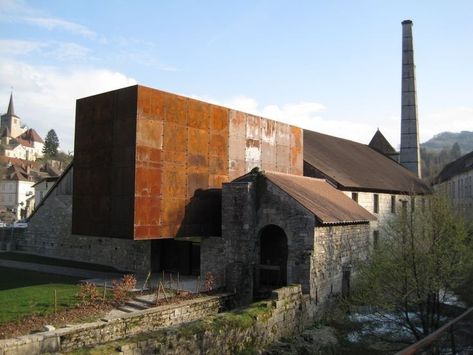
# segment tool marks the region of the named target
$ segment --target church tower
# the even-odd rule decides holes
[[[404,167],[411,171],[419,177],[421,177],[420,152],[418,130],[416,85],[412,29],[413,24],[411,20],[406,20],[402,22],[402,85],[401,120],[401,135],[400,162]]]
[[[21,126],[21,121],[19,117],[15,113],[12,93],[11,92],[7,113],[1,116],[1,127],[2,131],[6,130],[6,134],[8,137],[15,138],[22,134],[24,130]]]

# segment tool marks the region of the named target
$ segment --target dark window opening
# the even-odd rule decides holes
[[[379,244],[379,231],[375,230],[374,232],[373,230],[373,248],[376,249],[378,248]]]
[[[374,203],[373,209],[374,213],[379,213],[379,196],[378,194],[374,194],[373,197],[373,205]]]
[[[358,193],[356,192],[352,192],[351,197],[353,201],[358,202]]]
[[[342,296],[347,297],[351,296],[350,295],[350,285],[351,271],[351,267],[347,266],[344,266],[342,272]]]
[[[392,195],[391,198],[391,213],[396,213],[396,196]]]

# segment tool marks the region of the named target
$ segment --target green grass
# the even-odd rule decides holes
[[[41,264],[46,265],[50,265],[67,267],[106,272],[120,272],[120,271],[110,266],[89,263],[69,260],[59,259],[48,257],[36,255],[20,253],[8,252],[0,252],[0,259]]]
[[[28,271],[8,268],[0,267],[0,324],[17,319],[29,314],[42,314],[54,312],[54,290],[56,290],[57,298],[57,309],[60,310],[73,306],[78,302],[75,296],[79,290],[78,282],[79,278]]]

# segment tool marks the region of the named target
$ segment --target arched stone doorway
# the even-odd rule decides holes
[[[275,225],[267,225],[259,232],[259,263],[256,267],[255,274],[256,279],[254,293],[255,298],[260,298],[267,297],[270,292],[274,289],[287,285],[287,258],[288,252],[287,241],[287,237],[283,229]]]

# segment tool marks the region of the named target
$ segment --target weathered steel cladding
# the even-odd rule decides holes
[[[74,171],[73,200],[73,211],[72,230],[74,234],[109,236],[128,238],[133,234],[134,173],[135,157],[135,135],[129,132],[135,132],[136,122],[137,86],[77,100],[76,115]]]
[[[75,211],[73,225],[74,233],[142,239],[172,238],[178,235],[220,235],[220,203],[219,190],[223,183],[239,177],[254,167],[302,175],[302,129],[188,98],[140,86],[136,86],[108,93],[78,100],[76,126],[76,158],[77,190],[74,194]]]

